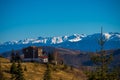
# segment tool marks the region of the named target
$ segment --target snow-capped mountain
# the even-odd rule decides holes
[[[74,34],[70,36],[66,36],[52,37],[40,37],[33,39],[27,39],[16,41],[10,41],[3,43],[0,44],[0,53],[7,51],[9,51],[13,49],[21,49],[28,46],[49,46],[60,47],[72,49],[86,51],[94,51],[99,50],[100,46],[99,47],[98,41],[100,37],[100,33],[96,33],[91,35],[79,34]],[[120,48],[120,33],[115,33],[109,32],[111,33],[103,33],[103,37],[107,40],[106,41],[104,48],[107,49],[113,49]]]

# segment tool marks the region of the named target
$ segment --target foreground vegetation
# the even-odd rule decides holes
[[[65,65],[57,65],[49,64],[49,72],[46,71],[48,71],[48,65],[44,64],[36,63],[27,62],[25,63],[21,63],[21,65],[22,67],[25,80],[86,80],[86,76],[84,75],[82,71],[79,70],[69,66]],[[9,60],[4,58],[0,58],[1,64],[1,69],[2,69],[5,80],[11,80],[12,74],[10,72],[10,68],[12,64]],[[50,73],[50,79],[45,79],[46,75],[47,77]],[[16,65],[19,63],[15,63]],[[47,75],[46,74],[47,72]]]

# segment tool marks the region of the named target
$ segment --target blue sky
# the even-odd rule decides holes
[[[90,34],[100,32],[100,27],[103,26],[104,30],[104,32],[120,32],[120,0],[0,0],[0,42],[3,42],[11,40],[16,40],[28,38],[34,38],[39,36],[46,37],[51,36],[55,36],[70,35],[75,33],[82,34]]]

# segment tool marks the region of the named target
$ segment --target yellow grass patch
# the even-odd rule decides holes
[[[64,70],[63,67],[65,66],[61,65],[57,65],[57,66],[50,65],[51,69],[51,72],[52,80],[86,80],[86,78],[82,71],[77,70],[79,69],[74,69],[72,72],[70,69],[70,67],[67,68],[69,69]],[[45,64],[35,63],[25,62],[27,63],[22,63],[22,65],[23,71],[26,65],[27,71],[24,71],[24,76],[26,80],[43,80],[44,73],[46,69],[46,65]],[[6,80],[10,80],[11,74],[9,73],[10,67],[12,63],[11,64],[9,60],[4,58],[0,58],[0,59],[2,63],[2,69],[4,72],[4,76],[8,79]],[[57,68],[55,71],[54,68]]]

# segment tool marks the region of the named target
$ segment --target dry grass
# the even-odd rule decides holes
[[[86,80],[86,78],[82,71],[77,70],[79,69],[70,70],[70,67],[68,67],[68,68],[64,70],[63,67],[65,66],[61,65],[56,66],[50,65],[51,69],[52,80]],[[43,80],[44,73],[46,69],[46,65],[45,64],[33,63],[28,62],[26,63],[22,63],[22,66],[24,70],[25,66],[27,67],[27,71],[24,71],[24,75],[26,80]],[[4,72],[5,77],[8,78],[5,80],[9,80],[11,76],[11,73],[10,75],[9,71],[11,64],[8,59],[0,58],[0,59],[2,63],[2,69]]]

